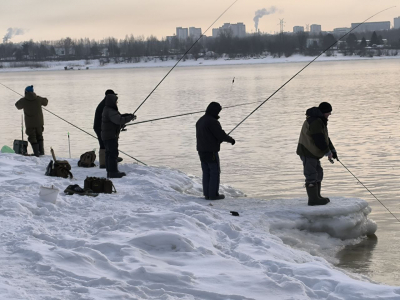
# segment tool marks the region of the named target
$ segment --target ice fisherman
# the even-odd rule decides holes
[[[109,89],[107,90],[106,90],[104,99],[99,103],[97,107],[95,112],[94,123],[93,128],[98,138],[99,146],[99,168],[103,169],[106,168],[105,153],[105,146],[103,141],[101,137],[102,115],[105,105],[106,96],[110,94],[112,94],[116,95],[114,91],[110,89]],[[123,159],[118,157],[117,161],[119,162]]]
[[[120,178],[126,175],[124,172],[120,172],[118,169],[117,161],[119,153],[118,148],[118,142],[119,136],[122,126],[136,118],[135,114],[125,114],[121,115],[118,110],[118,99],[117,94],[113,93],[108,93],[105,98],[105,105],[102,113],[101,134],[101,139],[104,144],[105,148],[105,162],[107,173],[107,178]]]
[[[15,105],[18,110],[24,109],[25,124],[26,132],[29,141],[32,147],[34,155],[38,157],[45,154],[44,147],[44,140],[43,136],[44,126],[44,119],[42,110],[42,106],[47,106],[48,102],[48,99],[39,96],[35,94],[34,90],[33,85],[25,87],[25,96],[16,102]]]
[[[319,160],[325,156],[328,157],[329,161],[333,162],[332,158],[339,160],[337,153],[329,137],[327,125],[328,125],[328,119],[332,111],[332,106],[327,102],[323,102],[317,107],[309,108],[306,112],[306,119],[303,124],[300,134],[297,150],[296,152],[300,157],[303,163],[305,181],[305,185],[308,197],[308,205],[312,206],[317,205],[324,205],[330,202],[329,198],[321,197],[321,183],[323,179],[323,170]]]
[[[220,112],[222,108],[220,104],[216,102],[211,102],[208,106],[205,114],[196,122],[196,128],[197,150],[200,158],[203,175],[202,177],[203,193],[206,200],[217,200],[226,198],[223,194],[219,194],[220,172],[220,161],[218,152],[220,151],[220,144],[225,141],[235,145],[235,140],[224,132],[221,126],[220,122],[218,121]]]

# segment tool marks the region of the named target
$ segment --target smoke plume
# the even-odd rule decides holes
[[[22,35],[24,34],[24,30],[19,28],[9,28],[8,27],[7,32],[3,38],[3,43],[7,42],[10,39],[14,36],[17,35]]]
[[[270,9],[266,9],[264,8],[256,11],[255,13],[255,17],[253,19],[255,23],[255,29],[256,33],[258,31],[258,27],[259,19],[266,15],[273,14],[276,10],[277,9],[273,6],[271,6]]]

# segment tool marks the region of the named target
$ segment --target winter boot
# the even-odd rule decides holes
[[[216,197],[209,197],[209,200],[221,200],[225,198],[226,197],[222,194],[218,194],[218,192]]]
[[[106,149],[99,149],[99,168],[102,169],[106,168],[105,150]]]
[[[40,141],[39,142],[39,155],[45,155],[44,146],[44,141],[42,140]]]
[[[306,189],[308,197],[308,205],[310,206],[321,205],[325,205],[328,203],[327,200],[325,200],[321,198],[318,197],[318,187],[316,183],[306,183]]]
[[[330,199],[326,197],[322,197],[321,194],[321,182],[319,182],[317,183],[318,189],[318,197],[322,199],[323,199],[329,203],[330,201]]]
[[[121,177],[126,176],[126,173],[122,172],[121,172],[117,171],[119,172],[109,172],[108,174],[108,178],[123,178]]]
[[[33,151],[34,156],[39,157],[40,154],[39,149],[39,144],[37,143],[33,143],[35,144],[31,144]]]

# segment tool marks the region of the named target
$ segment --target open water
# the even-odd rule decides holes
[[[329,132],[342,163],[387,207],[400,219],[400,100],[399,95],[400,59],[384,59],[368,61],[315,62],[280,91],[232,133],[237,145],[223,144],[220,154],[222,171],[221,181],[245,192],[248,196],[268,199],[306,197],[301,161],[295,153],[300,129],[305,118],[306,109],[327,100],[334,108],[329,120]],[[176,68],[137,112],[138,121],[201,110],[205,109],[209,102],[216,101],[225,106],[264,100],[306,64],[304,63],[286,63],[282,64]],[[103,99],[105,90],[111,88],[118,93],[120,112],[133,112],[169,70],[165,68],[16,72],[0,73],[0,82],[22,94],[25,86],[33,84],[37,94],[49,98],[49,110],[92,134],[93,115],[98,103]],[[400,286],[400,223],[339,163],[331,164],[326,160],[321,160],[324,168],[323,194],[335,201],[335,196],[351,196],[367,200],[373,210],[370,217],[378,223],[377,237],[365,239],[362,243],[347,248],[337,254],[339,267],[368,276],[377,282]],[[196,150],[195,123],[201,114],[130,126],[120,137],[120,149],[148,164],[172,167],[200,177],[201,171]],[[70,135],[71,156],[76,157],[99,146],[96,140],[45,111],[45,139],[46,151],[51,145],[59,157],[69,157],[68,131]],[[12,145],[13,139],[21,139],[21,113],[13,106],[20,96],[0,85],[1,127],[0,145]],[[257,104],[222,110],[220,115],[223,128],[228,132],[255,108]],[[133,160],[124,156],[125,161]]]

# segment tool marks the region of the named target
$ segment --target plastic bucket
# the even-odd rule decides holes
[[[47,202],[56,203],[57,198],[59,191],[58,189],[52,186],[50,187],[41,186],[40,189],[39,195],[42,200]]]

